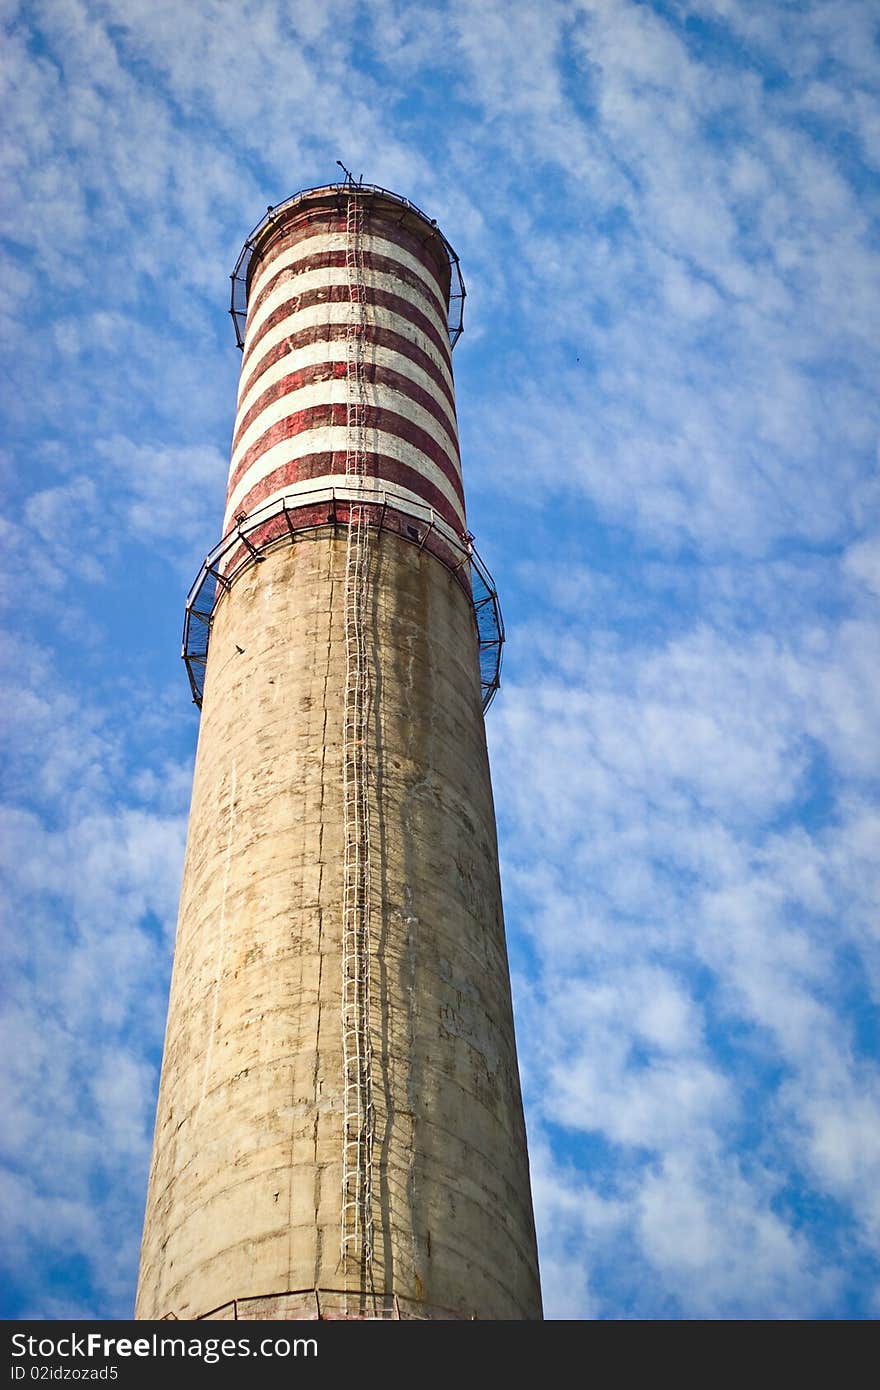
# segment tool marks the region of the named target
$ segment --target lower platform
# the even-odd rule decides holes
[[[274,1321],[305,1320],[467,1320],[464,1315],[453,1310],[437,1307],[409,1297],[386,1294],[314,1288],[233,1300],[201,1316],[198,1320]],[[175,1313],[167,1313],[166,1319],[175,1320]],[[468,1320],[477,1320],[475,1314]]]

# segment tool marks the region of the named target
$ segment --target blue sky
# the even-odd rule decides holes
[[[179,653],[183,598],[203,555],[219,536],[239,358],[227,313],[228,277],[243,238],[270,202],[335,177],[335,159],[426,208],[459,251],[470,297],[455,366],[470,523],[501,592],[508,632],[503,690],[487,716],[547,1316],[560,1318],[866,1318],[880,1313],[880,1096],[877,1035],[880,739],[877,327],[880,320],[880,13],[870,0],[451,0],[447,3],[175,0],[3,0],[2,336],[7,358],[2,465],[4,999],[3,1316],[126,1317],[131,1311],[197,722]]]

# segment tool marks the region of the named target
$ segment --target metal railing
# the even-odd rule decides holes
[[[204,561],[186,599],[182,651],[194,703],[201,708],[210,635],[216,603],[246,569],[261,560],[267,551],[281,544],[295,543],[307,533],[336,523],[337,504],[358,503],[371,507],[381,533],[388,512],[397,512],[413,523],[397,533],[403,541],[420,549],[431,546],[433,537],[441,543],[431,554],[451,572],[469,578],[479,651],[482,710],[487,710],[500,685],[504,626],[495,583],[480,559],[471,537],[461,537],[430,508],[382,486],[347,489],[339,486],[316,486],[265,504],[228,532]],[[325,506],[327,510],[320,519],[302,523],[296,518],[305,510]],[[278,535],[260,535],[276,517],[284,519]]]
[[[298,191],[276,206],[270,206],[245,241],[231,276],[231,294],[230,311],[239,348],[243,350],[247,315],[250,264],[256,247],[266,229],[274,225],[284,213],[318,194],[337,194],[341,203],[353,193],[363,199],[380,197],[398,205],[406,215],[416,217],[431,228],[448,258],[450,269],[450,290],[448,312],[448,326],[451,349],[455,346],[463,331],[463,319],[466,291],[457,254],[433,220],[408,199],[378,185],[345,182]]]
[[[387,1293],[327,1288],[311,1288],[233,1299],[199,1316],[196,1320],[282,1321],[308,1320],[477,1320],[475,1313],[455,1310],[441,1305],[430,1304],[414,1297]],[[175,1312],[168,1312],[162,1320],[178,1320]]]

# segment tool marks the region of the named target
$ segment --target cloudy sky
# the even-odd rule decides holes
[[[880,12],[870,0],[3,0],[2,340],[6,355],[2,465],[4,994],[3,1316],[128,1316],[131,1310],[197,721],[179,654],[183,598],[204,553],[219,537],[239,359],[228,315],[228,277],[243,238],[271,202],[337,176],[335,160],[409,197],[437,219],[460,255],[470,297],[455,362],[470,525],[500,588],[508,630],[503,689],[488,717],[546,1308],[554,1318],[865,1318],[880,1314],[880,1094],[877,1039],[880,740],[877,328],[880,321]]]

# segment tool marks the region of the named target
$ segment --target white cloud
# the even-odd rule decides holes
[[[771,1207],[766,1174],[747,1180],[736,1171],[735,1165],[676,1156],[646,1178],[637,1200],[637,1228],[647,1258],[663,1276],[665,1286],[686,1301],[695,1317],[799,1318],[820,1315],[835,1290],[836,1271],[823,1269],[806,1244]]]
[[[599,1147],[585,1169],[622,1214],[612,1243],[630,1240],[631,1278],[643,1260],[656,1316],[686,1306],[692,1316],[818,1316],[838,1295],[843,1254],[819,1257],[787,1210],[789,1184],[805,1184],[850,1208],[866,1250],[876,1239],[877,1154],[871,1142],[880,1080],[875,1064],[853,1054],[846,1000],[859,971],[877,1001],[878,951],[870,906],[877,878],[867,807],[853,790],[876,779],[875,668],[865,656],[879,644],[873,625],[810,618],[791,628],[784,603],[766,608],[762,633],[699,622],[651,641],[642,632],[625,642],[602,622],[606,581],[599,576],[554,579],[538,561],[527,572],[542,590],[542,620],[512,631],[507,685],[489,724],[501,825],[508,916],[528,936],[538,967],[520,991],[520,1035],[533,1131],[584,1136]],[[605,1246],[584,1240],[577,1281],[563,1230],[572,1217],[566,1204],[546,1196],[544,1241],[570,1292],[558,1306],[604,1311],[594,1289],[607,1286]],[[800,820],[800,806],[814,795],[815,765],[825,767],[820,825],[811,832]],[[580,631],[583,595],[594,620],[588,638]],[[835,581],[841,603],[851,591],[843,568]],[[757,1127],[758,1135],[743,1151],[743,1136]]]
[[[138,803],[128,787],[127,764],[132,753],[105,716],[70,693],[38,647],[24,654],[13,647],[4,699],[14,714],[5,800],[0,806],[5,948],[11,973],[0,1021],[6,1065],[2,1080],[5,1130],[0,1198],[4,1205],[7,1248],[29,1316],[53,1317],[68,1305],[52,1293],[52,1268],[72,1262],[85,1266],[90,1301],[69,1304],[81,1317],[102,1309],[121,1317],[129,1314],[149,1151],[156,1077],[156,1049],[161,1035],[185,825],[180,806],[187,778],[169,766],[160,777],[166,791],[166,810]],[[150,793],[154,784],[146,777],[140,790]]]
[[[849,548],[845,557],[845,563],[847,570],[873,593],[880,595],[880,537],[872,537],[855,544]]]

